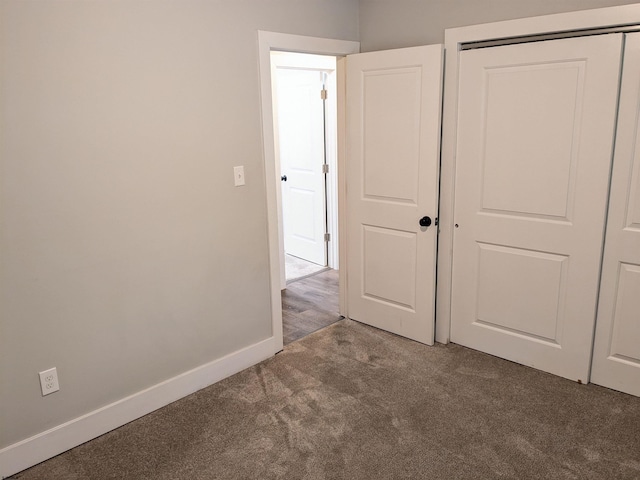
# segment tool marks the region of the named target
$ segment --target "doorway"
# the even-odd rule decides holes
[[[260,71],[262,114],[267,219],[269,251],[272,332],[274,353],[281,350],[283,346],[283,319],[281,286],[286,282],[281,274],[283,270],[280,266],[284,254],[279,247],[278,193],[280,189],[275,180],[277,176],[274,141],[273,106],[271,75],[271,60],[270,55],[272,51],[287,51],[336,56],[337,60],[336,78],[338,90],[344,94],[344,56],[359,52],[359,42],[294,35],[272,32],[258,31],[258,40]],[[346,317],[346,285],[345,268],[339,270],[339,312]],[[340,173],[336,189],[340,199],[344,199],[345,187],[342,162],[338,162]],[[344,257],[346,248],[344,235],[338,234],[336,242],[340,244],[340,264],[346,265]],[[337,118],[340,132],[344,127],[344,106],[341,101],[338,106]],[[339,220],[341,231],[344,231],[343,203],[339,207],[341,214]],[[344,158],[344,141],[339,139],[338,146],[340,158]]]
[[[276,177],[279,206],[279,235],[280,251],[284,253],[280,258],[281,278],[281,288],[286,288],[286,282],[319,272],[328,268],[337,269],[337,179],[336,175],[337,167],[337,124],[336,60],[335,56],[295,53],[278,51],[271,53],[271,71]]]
[[[270,53],[276,175],[275,179],[278,196],[278,221],[282,299],[283,341],[285,345],[301,338],[340,319],[338,311],[337,180],[337,115],[336,56],[275,51]]]

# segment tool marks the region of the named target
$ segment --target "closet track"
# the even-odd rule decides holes
[[[640,31],[640,25],[635,24],[631,25],[625,25],[603,28],[575,30],[533,35],[513,37],[507,37],[473,42],[463,43],[460,46],[460,51],[518,44],[538,42],[542,41],[569,38],[602,35],[616,33],[628,33]]]

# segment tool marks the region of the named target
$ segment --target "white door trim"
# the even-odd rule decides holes
[[[453,245],[455,182],[456,154],[459,51],[462,44],[472,42],[599,28],[633,25],[640,25],[640,4],[636,4],[521,19],[449,29],[445,30],[445,48],[446,52],[442,143],[441,160],[440,210],[439,219],[440,234],[438,254],[436,316],[436,342],[448,343],[450,338],[451,314],[452,257]]]
[[[259,72],[260,76],[264,167],[267,212],[272,322],[272,334],[278,351],[282,350],[283,344],[280,278],[280,262],[278,212],[276,182],[276,162],[274,138],[270,51],[276,50],[326,55],[343,56],[359,52],[360,46],[359,42],[287,34],[262,31],[258,31]],[[339,216],[343,216],[344,204],[343,188],[338,189]],[[340,243],[340,264],[345,265],[343,254],[346,250]],[[342,162],[344,157],[338,156],[338,165]],[[340,278],[340,285],[347,284]],[[344,292],[341,287],[340,293],[341,299]]]

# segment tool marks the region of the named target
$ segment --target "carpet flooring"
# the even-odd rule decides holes
[[[582,385],[455,345],[428,347],[349,320],[342,320],[287,346],[283,353],[13,477],[22,480],[49,479],[311,479],[519,479],[640,479],[640,399],[593,385]]]
[[[319,272],[327,269],[328,267],[316,264],[299,258],[288,254],[285,254],[285,275],[287,283]]]

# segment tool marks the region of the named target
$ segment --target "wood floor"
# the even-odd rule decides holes
[[[338,312],[338,270],[327,270],[317,274],[288,283],[286,289],[282,291],[283,331],[284,346],[315,331],[338,321],[341,317]]]

